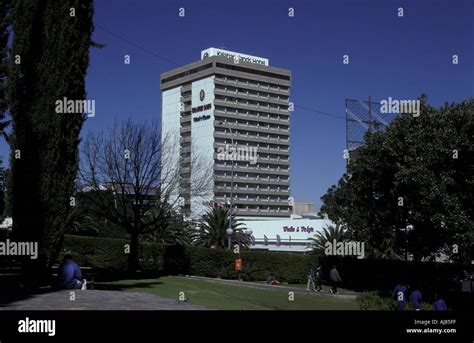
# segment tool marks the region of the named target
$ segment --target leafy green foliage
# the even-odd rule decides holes
[[[365,292],[357,296],[357,300],[360,310],[384,310],[386,311],[395,310],[397,307],[396,301],[391,298],[382,297],[375,292]]]
[[[397,301],[393,299],[388,297],[384,297],[380,296],[377,292],[364,292],[359,294],[357,298],[357,302],[360,310],[370,310],[387,311],[391,311],[396,310],[398,306]],[[421,310],[426,311],[431,311],[431,304],[422,301]],[[407,310],[414,311],[413,304],[414,303],[408,302]]]
[[[357,149],[357,157],[350,161],[347,174],[343,175],[337,186],[332,186],[322,198],[324,204],[321,209],[334,222],[347,225],[351,239],[367,242],[374,257],[380,248],[388,244],[393,246],[393,256],[408,252],[417,260],[433,258],[441,252],[455,260],[469,261],[469,250],[474,240],[474,151],[474,99],[436,109],[426,104],[426,97],[421,96],[420,117],[403,114],[393,121],[384,132],[367,133],[365,145]],[[459,253],[453,253],[454,244],[459,247]]]
[[[85,78],[89,62],[89,50],[91,43],[93,9],[92,0],[51,1],[17,0],[12,3],[12,18],[13,38],[9,63],[8,86],[9,110],[12,118],[13,130],[10,140],[11,148],[11,183],[9,182],[13,221],[13,230],[16,239],[39,242],[39,259],[25,263],[25,272],[37,279],[47,275],[47,267],[54,263],[62,243],[64,233],[72,226],[70,198],[74,193],[74,184],[78,167],[78,147],[80,140],[79,136],[85,117],[80,113],[56,114],[55,102],[64,98],[78,100],[84,100],[86,96],[85,87]],[[75,16],[70,16],[71,7],[75,8]]]

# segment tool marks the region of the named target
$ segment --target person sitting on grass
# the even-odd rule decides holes
[[[280,285],[280,282],[276,279],[275,278],[272,273],[270,273],[267,278],[267,284],[270,285]]]
[[[60,265],[58,269],[58,282],[57,286],[61,289],[76,289],[87,290],[87,280],[83,278],[79,265],[75,262],[70,254],[66,254],[63,259],[63,261]]]

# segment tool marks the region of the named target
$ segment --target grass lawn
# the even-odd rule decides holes
[[[96,289],[119,290],[127,291],[146,292],[165,297],[177,299],[180,292],[184,292],[189,303],[205,306],[213,309],[230,310],[358,310],[356,300],[336,297],[328,295],[307,295],[294,293],[294,301],[289,301],[287,292],[252,288],[239,285],[232,285],[202,280],[195,280],[187,278],[170,276],[155,279],[123,280],[108,282],[96,282]]]

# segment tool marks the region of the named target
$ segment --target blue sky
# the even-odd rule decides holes
[[[473,95],[473,41],[473,2],[469,0],[383,0],[329,0],[325,1],[293,0],[241,0],[235,1],[177,0],[95,0],[95,40],[106,45],[104,49],[92,49],[87,84],[88,99],[96,100],[96,116],[86,122],[82,134],[111,126],[115,118],[121,120],[130,116],[137,120],[159,119],[162,99],[159,87],[159,74],[177,66],[137,48],[98,27],[102,27],[179,65],[192,62],[200,58],[200,51],[211,46],[269,58],[270,65],[291,69],[293,74],[291,99],[296,105],[344,116],[344,98],[381,100],[390,97],[397,99],[415,99],[423,92],[428,93],[428,101],[437,106],[445,102],[460,101]],[[344,173],[345,120],[298,109],[291,116],[291,194],[298,200],[314,201],[319,209],[321,196]],[[131,65],[125,65],[122,58],[126,54],[131,55]],[[459,55],[459,65],[452,65],[451,59],[453,54]],[[288,7],[294,7],[296,17],[288,18]],[[2,141],[0,155],[7,156],[8,150]],[[185,18],[180,18],[177,12],[181,6],[185,9]],[[404,18],[399,18],[396,12],[399,7],[404,8]],[[344,65],[341,58],[349,54],[350,64]]]

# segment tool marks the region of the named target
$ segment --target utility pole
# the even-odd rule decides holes
[[[371,96],[369,96],[368,103],[368,115],[369,121],[368,119],[369,123],[369,131],[372,132],[372,117],[371,100]]]

